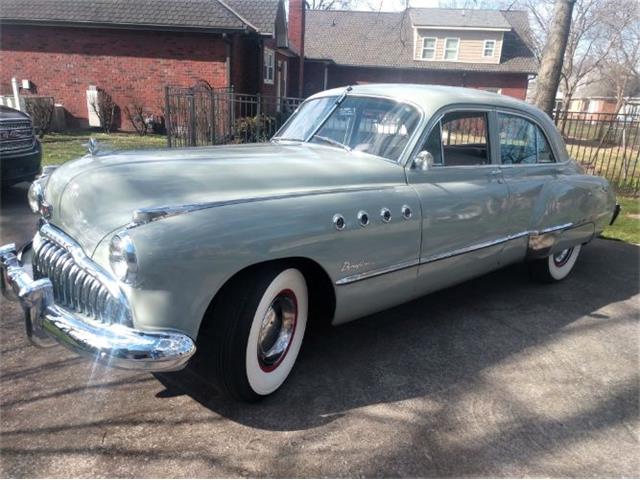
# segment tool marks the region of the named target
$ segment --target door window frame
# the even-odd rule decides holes
[[[563,157],[558,150],[554,142],[552,142],[546,129],[535,117],[521,110],[512,110],[508,108],[477,104],[452,104],[438,110],[433,114],[420,134],[416,135],[417,140],[402,164],[406,169],[411,169],[414,161],[431,132],[447,113],[462,111],[467,112],[483,112],[487,114],[488,122],[488,144],[491,162],[485,165],[461,166],[448,166],[447,169],[491,168],[499,167],[504,168],[545,167],[557,167],[567,165],[571,161],[568,156],[566,160],[560,161]],[[540,129],[546,140],[556,161],[552,163],[518,164],[501,165],[501,158],[499,132],[498,113],[519,116],[531,122]],[[436,167],[440,169],[444,167]]]
[[[559,161],[562,157],[559,155],[554,143],[550,141],[548,133],[541,123],[531,115],[527,114],[526,112],[513,110],[502,108],[496,108],[494,111],[494,117],[497,146],[497,163],[502,168],[546,167],[560,166],[568,164],[571,160]],[[501,164],[501,149],[499,135],[499,125],[498,114],[508,115],[522,118],[532,123],[542,134],[550,149],[555,161],[553,162],[538,162],[530,164]],[[536,145],[536,161],[538,154]]]
[[[493,146],[497,137],[497,132],[495,132],[496,119],[495,114],[495,108],[491,106],[479,105],[468,105],[461,104],[457,105],[451,105],[438,110],[427,124],[424,130],[420,135],[418,141],[404,166],[410,169],[416,156],[421,150],[426,141],[431,134],[434,128],[438,127],[446,114],[457,112],[463,112],[485,114],[487,119],[487,147],[489,151],[489,163],[481,165],[452,165],[448,166],[444,165],[433,167],[439,170],[444,168],[450,169],[489,168],[494,168],[500,161],[499,156],[496,155],[497,149]],[[444,161],[442,141],[440,141],[441,154]]]

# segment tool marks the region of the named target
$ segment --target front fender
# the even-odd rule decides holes
[[[130,229],[129,233],[136,246],[139,262],[139,284],[135,287],[124,287],[134,312],[134,324],[138,328],[179,330],[195,338],[206,310],[216,293],[233,275],[249,266],[267,261],[294,257],[311,259],[322,267],[334,283],[351,274],[383,268],[418,258],[420,236],[420,211],[415,192],[409,186],[398,186],[378,190],[325,194],[299,198],[271,200],[216,207],[170,217]],[[107,261],[108,237],[96,249],[94,259],[103,264]],[[331,221],[336,213],[343,214],[347,227],[339,232]],[[365,228],[356,222],[360,210],[368,211],[371,221]],[[402,205],[412,205],[415,215],[406,221],[401,215]],[[379,214],[383,207],[389,208],[393,214],[391,222],[383,222]],[[347,316],[358,316],[364,306],[355,302]]]

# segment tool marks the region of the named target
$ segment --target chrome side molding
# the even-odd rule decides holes
[[[572,222],[564,224],[540,230],[525,231],[458,249],[419,259],[402,262],[397,264],[352,275],[338,279],[334,284],[341,286],[401,270],[442,260],[498,245],[514,240],[528,236],[527,258],[536,258],[546,256],[567,243],[585,243],[593,237],[593,224],[584,224],[576,227]],[[575,230],[576,235],[572,235],[567,241],[558,242],[559,237],[563,232]]]

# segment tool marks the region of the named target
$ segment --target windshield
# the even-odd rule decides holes
[[[308,141],[371,154],[397,161],[415,130],[419,122],[420,114],[414,107],[388,99],[379,98],[347,96],[337,107],[338,97],[323,97],[305,102],[279,134],[277,139]]]

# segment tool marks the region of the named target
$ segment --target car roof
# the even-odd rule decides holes
[[[350,93],[354,94],[391,97],[401,101],[413,103],[421,107],[427,114],[431,114],[448,105],[456,104],[492,106],[519,110],[523,110],[537,118],[545,114],[535,107],[524,102],[508,96],[481,90],[469,88],[446,86],[411,84],[367,84],[350,86]],[[316,98],[326,96],[334,96],[342,94],[345,90],[346,86],[323,91],[309,98]]]

